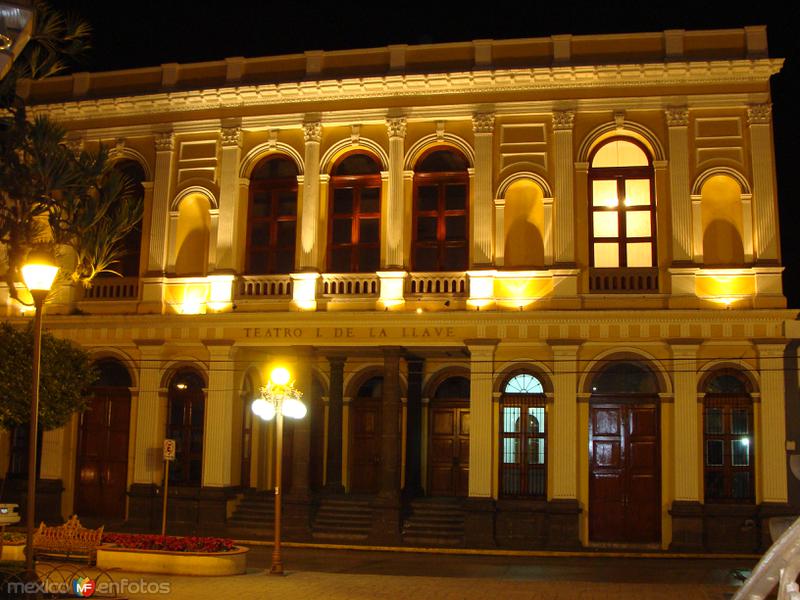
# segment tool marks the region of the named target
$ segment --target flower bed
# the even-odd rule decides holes
[[[103,538],[103,545],[97,549],[97,567],[105,569],[113,568],[134,572],[208,576],[241,574],[245,572],[248,548],[234,545],[232,540],[219,538],[124,534],[106,534]]]
[[[0,555],[0,560],[7,561],[24,561],[25,557],[24,553],[26,537],[25,534],[8,532],[3,535],[3,543],[2,552]]]

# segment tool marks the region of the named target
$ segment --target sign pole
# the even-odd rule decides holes
[[[161,531],[161,535],[162,537],[166,535],[167,502],[168,492],[169,468],[170,460],[166,459],[165,461],[165,470],[163,490],[162,524]]]

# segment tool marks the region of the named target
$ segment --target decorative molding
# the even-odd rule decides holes
[[[152,181],[153,177],[153,171],[144,155],[136,150],[127,146],[119,144],[109,152],[109,158],[112,163],[121,160],[131,160],[137,162],[142,167],[146,181]]]
[[[351,127],[351,135],[350,137],[352,145],[358,145],[360,138],[361,134],[360,132],[361,128],[361,124],[353,124]]]
[[[154,136],[155,147],[157,152],[174,151],[175,147],[175,136],[173,132],[169,131],[170,132],[157,132]]]
[[[688,108],[684,106],[685,107],[670,107],[665,110],[665,114],[668,126],[671,127],[686,127],[689,123],[689,113]]]
[[[406,138],[407,120],[405,117],[394,117],[392,118],[387,118],[386,122],[389,138]]]
[[[696,179],[691,189],[691,197],[701,197],[702,188],[706,181],[712,177],[718,175],[722,175],[727,176],[735,180],[740,185],[742,196],[752,196],[752,187],[746,177],[739,170],[724,166],[708,168],[700,174]]]
[[[380,144],[373,140],[365,137],[359,137],[358,141],[354,143],[351,138],[342,139],[327,150],[320,160],[320,173],[328,173],[332,168],[335,161],[341,154],[345,150],[349,151],[355,147],[359,148],[363,148],[377,157],[381,165],[381,170],[385,171],[389,171],[389,157],[384,148]]]
[[[762,104],[751,104],[747,109],[748,125],[759,124],[768,124],[771,120],[772,105],[769,103],[764,103]]]
[[[475,153],[473,148],[461,137],[450,133],[445,133],[442,128],[441,135],[439,132],[425,136],[416,142],[407,152],[404,161],[404,170],[409,171],[413,171],[414,167],[421,156],[430,146],[443,143],[451,146],[457,149],[464,154],[471,168],[474,168],[475,162]]]
[[[494,130],[495,113],[475,113],[472,118],[473,124],[473,132],[476,134],[492,134]]]
[[[313,142],[318,143],[321,141],[322,129],[322,124],[318,121],[313,122],[303,123],[303,129],[304,139],[305,143],[309,143]]]
[[[553,130],[572,130],[574,125],[575,111],[573,110],[565,110],[563,111],[554,111],[552,116]]]
[[[540,174],[528,171],[522,171],[512,174],[506,178],[498,185],[495,202],[497,203],[499,199],[504,199],[509,187],[515,182],[521,180],[530,180],[537,184],[542,190],[544,198],[553,198],[552,188],[544,177]]]
[[[241,127],[236,126],[232,127],[223,127],[221,130],[221,143],[223,147],[237,146],[241,147],[242,141],[242,131]]]
[[[614,118],[615,126],[617,130],[621,130],[625,128],[625,122],[626,116],[624,110],[614,110]]]
[[[640,136],[653,151],[653,161],[662,161],[666,160],[666,155],[662,143],[656,134],[647,127],[638,123],[629,120],[625,120],[623,131],[628,131],[635,135]],[[611,132],[615,132],[619,131],[616,122],[607,122],[597,127],[586,136],[580,146],[578,151],[576,163],[588,163],[588,156],[598,140]]]
[[[269,153],[278,153],[286,155],[294,161],[298,169],[299,176],[304,175],[304,162],[303,158],[297,150],[290,145],[277,141],[277,135],[273,138],[251,149],[242,160],[239,175],[240,178],[249,178],[252,171],[256,164]]]

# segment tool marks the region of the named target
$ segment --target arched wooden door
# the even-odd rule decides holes
[[[383,377],[373,377],[362,384],[355,399],[350,403],[350,493],[376,494],[379,489],[380,485],[381,450],[380,444],[381,436],[381,410]]]
[[[589,411],[589,497],[589,531],[591,541],[611,543],[659,543],[661,538],[660,431],[660,415],[655,377],[644,367],[631,362],[612,365],[599,374],[593,383]]]
[[[437,387],[430,404],[429,413],[428,478],[428,496],[445,496],[464,497],[468,496],[469,471],[469,448],[470,420],[469,401],[470,387],[468,378],[459,376],[446,379]]]
[[[79,427],[75,495],[75,512],[81,515],[111,519],[124,519],[125,513],[131,398],[130,392],[131,380],[126,368],[116,360],[107,360],[97,364],[101,375],[92,390],[89,408],[81,415]]]

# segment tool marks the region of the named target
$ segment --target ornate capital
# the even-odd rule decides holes
[[[322,130],[322,126],[320,122],[316,121],[303,124],[304,137],[305,143],[314,142],[319,143],[321,140]]]
[[[84,138],[77,136],[75,137],[68,137],[65,142],[65,144],[70,151],[76,156],[80,155],[84,148]]]
[[[573,128],[575,115],[575,111],[571,110],[567,110],[563,111],[553,111],[553,130],[570,130]]]
[[[240,127],[223,127],[221,131],[221,142],[223,147],[237,146],[241,146],[242,140],[242,131]]]
[[[155,144],[157,152],[166,151],[173,151],[175,143],[175,137],[173,132],[159,132],[155,134]]]
[[[477,134],[489,134],[494,132],[494,123],[495,117],[494,113],[477,113],[473,115],[473,131]]]
[[[671,127],[677,127],[688,126],[689,120],[689,112],[687,107],[670,107],[665,110],[665,114],[668,126]]]
[[[756,124],[766,124],[770,123],[772,106],[769,102],[762,104],[756,104],[748,106],[747,113],[749,125]]]
[[[386,122],[389,138],[404,138],[406,134],[406,129],[407,121],[405,117],[398,117],[396,118],[388,118]]]

